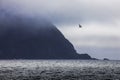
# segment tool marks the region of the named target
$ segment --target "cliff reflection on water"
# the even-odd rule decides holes
[[[120,61],[109,61],[91,60],[1,60],[0,63],[0,80],[119,80],[120,78]]]

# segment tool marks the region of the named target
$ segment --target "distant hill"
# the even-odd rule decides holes
[[[3,16],[0,16],[0,59],[93,59],[87,54],[78,54],[75,50],[73,46],[63,35],[53,24],[43,19],[39,19],[22,16],[6,14],[0,13]]]

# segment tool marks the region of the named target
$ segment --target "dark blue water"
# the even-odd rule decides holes
[[[120,61],[107,61],[93,60],[87,61],[89,60],[1,60],[0,63],[0,80],[120,80]]]

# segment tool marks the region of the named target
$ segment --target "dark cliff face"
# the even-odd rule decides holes
[[[81,55],[77,54],[72,44],[66,39],[65,38],[59,30],[53,25],[49,22],[42,19],[36,19],[22,16],[22,17],[15,16],[11,15],[3,15],[2,17],[1,15],[0,26],[0,59],[80,59],[88,59],[92,58],[88,55],[86,57]]]

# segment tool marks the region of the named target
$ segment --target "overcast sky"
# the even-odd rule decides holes
[[[12,12],[15,14],[21,14],[25,15],[36,16],[37,17],[42,16],[51,21],[64,35],[74,46],[78,53],[87,53],[93,57],[101,59],[103,58],[118,59],[120,60],[120,0],[0,0],[0,7],[4,9],[7,9],[8,12]],[[84,27],[80,28],[79,28],[78,24],[80,24]]]

